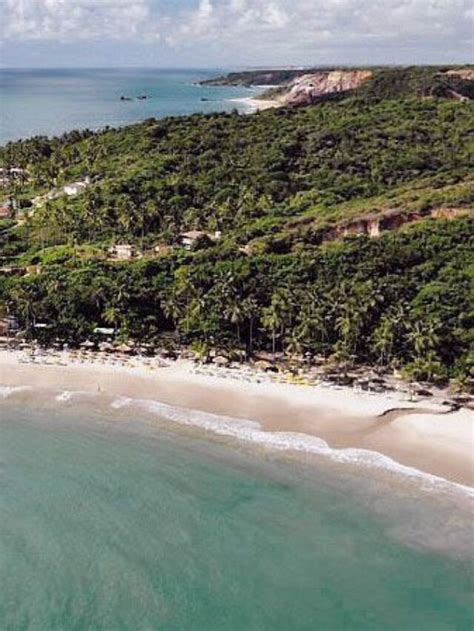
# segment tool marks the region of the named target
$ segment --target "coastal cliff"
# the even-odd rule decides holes
[[[204,81],[203,85],[225,86],[223,85],[256,86],[268,85],[268,89],[251,103],[257,109],[265,109],[265,102],[268,107],[309,105],[326,100],[339,99],[349,96],[356,96],[364,99],[437,98],[461,101],[474,100],[474,68],[470,66],[425,66],[419,67],[332,68],[280,69],[239,72]]]
[[[313,103],[325,96],[352,91],[359,87],[364,82],[371,78],[373,74],[372,71],[364,70],[352,70],[350,71],[338,70],[327,72],[321,72],[306,74],[296,79],[284,90],[279,99],[283,105],[305,105]]]

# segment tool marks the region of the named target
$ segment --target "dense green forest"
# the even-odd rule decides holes
[[[74,344],[93,337],[96,326],[114,326],[119,338],[157,345],[188,345],[205,354],[209,347],[248,356],[257,350],[280,351],[294,357],[315,355],[401,368],[418,379],[470,379],[472,368],[472,247],[474,234],[472,170],[473,104],[442,99],[391,98],[380,96],[369,100],[359,96],[302,108],[285,108],[244,116],[237,113],[202,115],[154,120],[116,130],[72,132],[59,138],[38,137],[4,146],[0,151],[3,169],[26,169],[22,177],[11,177],[4,193],[12,208],[11,217],[0,221],[0,255],[4,273],[0,277],[0,301],[31,335],[47,343],[59,339]],[[130,261],[109,260],[108,248],[117,243],[134,245],[141,254]],[[194,241],[190,251],[180,246],[180,233],[191,229],[210,233]],[[64,185],[87,177],[89,182],[77,196],[58,195]],[[376,235],[368,231],[366,218],[384,218]],[[34,264],[36,273],[14,273]],[[212,239],[215,230],[222,234],[219,240]]]

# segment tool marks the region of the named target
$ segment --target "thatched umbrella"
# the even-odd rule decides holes
[[[273,364],[268,361],[264,360],[260,360],[254,363],[254,365],[257,369],[265,371],[274,371],[277,369],[276,368]]]
[[[132,352],[132,347],[124,343],[123,343],[116,347],[115,346],[115,350],[122,353],[128,353]]]
[[[213,363],[219,366],[228,366],[230,362],[230,361],[227,357],[220,355],[213,358]]]
[[[81,348],[86,349],[94,348],[95,344],[91,340],[87,340],[80,344]]]
[[[265,361],[270,363],[276,361],[285,359],[285,354],[282,352],[276,352],[274,353],[266,351],[259,351],[255,354],[255,358],[259,361]]]
[[[113,351],[114,349],[114,347],[112,343],[108,342],[103,342],[99,344],[99,350],[102,352],[106,352]]]

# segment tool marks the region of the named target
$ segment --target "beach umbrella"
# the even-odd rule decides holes
[[[255,362],[254,366],[260,370],[268,371],[271,370],[276,370],[274,365],[268,361],[264,360],[260,360],[256,362]]]
[[[223,356],[217,356],[213,358],[213,363],[219,366],[228,366],[230,362],[231,361],[227,358]]]
[[[95,346],[94,342],[93,342],[90,340],[86,340],[86,341],[80,344],[81,348],[87,349],[92,348]]]
[[[112,343],[108,342],[103,342],[99,344],[99,350],[103,352],[112,351],[114,350],[114,347]]]
[[[128,345],[124,343],[122,344],[121,344],[114,349],[118,351],[119,352],[128,353],[132,351],[132,348]]]

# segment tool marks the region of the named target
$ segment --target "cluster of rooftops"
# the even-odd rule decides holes
[[[220,231],[210,232],[195,230],[179,233],[177,246],[190,250],[193,246],[201,241],[207,240],[214,243],[220,240],[222,235]],[[130,260],[135,258],[139,258],[143,255],[136,246],[126,243],[122,243],[111,246],[108,251],[111,258],[118,260]],[[176,246],[162,243],[158,243],[153,247],[153,251],[157,254],[165,254],[172,251]]]

